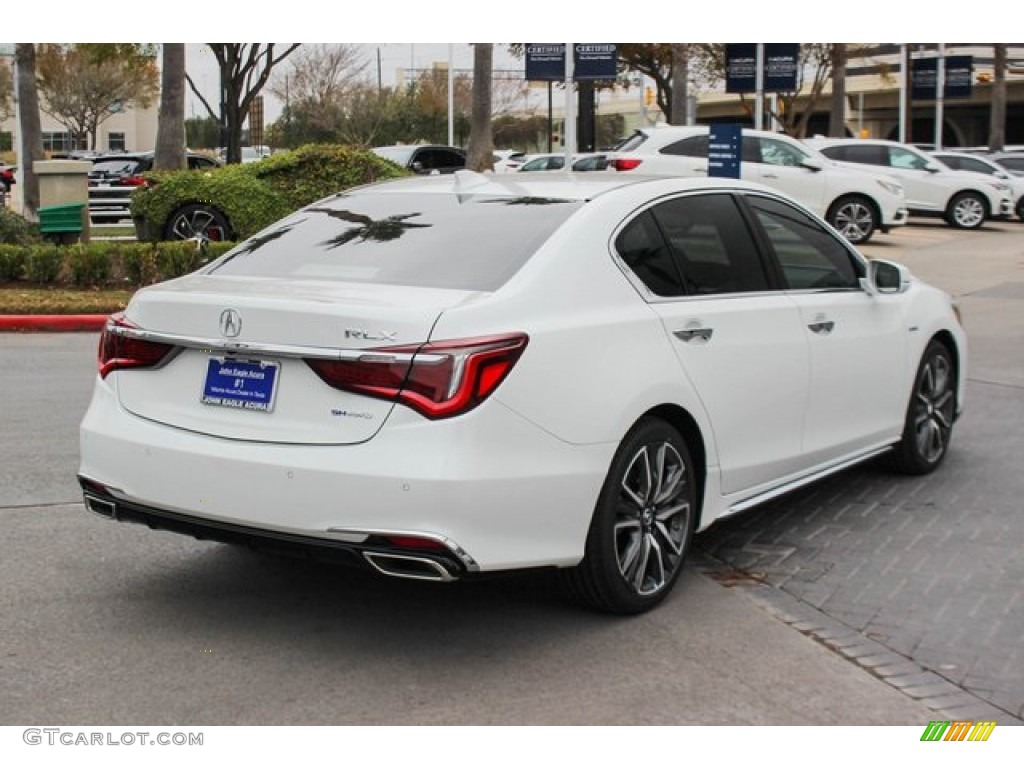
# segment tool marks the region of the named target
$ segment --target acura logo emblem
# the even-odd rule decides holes
[[[219,323],[220,330],[222,335],[227,338],[236,338],[240,333],[242,325],[242,321],[239,313],[233,309],[226,309],[220,314]]]

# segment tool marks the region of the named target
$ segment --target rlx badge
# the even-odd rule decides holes
[[[220,314],[219,323],[220,331],[223,336],[227,338],[236,338],[240,333],[242,325],[242,321],[239,313],[233,309],[226,309]]]
[[[352,338],[365,340],[382,341],[393,341],[397,340],[397,331],[382,331],[372,332],[362,329],[345,329],[345,338]]]

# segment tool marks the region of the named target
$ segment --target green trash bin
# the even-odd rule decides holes
[[[66,234],[80,235],[83,230],[83,211],[85,203],[70,204],[41,207],[38,210],[40,230],[41,234],[49,236],[55,236],[59,241]]]

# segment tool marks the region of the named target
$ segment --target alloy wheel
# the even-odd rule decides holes
[[[641,596],[648,596],[657,593],[670,583],[685,554],[690,528],[691,505],[689,499],[687,464],[671,442],[665,441],[658,444],[643,445],[632,457],[622,478],[614,528],[614,548],[619,573],[632,591]]]

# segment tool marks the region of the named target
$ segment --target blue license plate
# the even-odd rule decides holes
[[[207,372],[203,390],[202,403],[211,405],[257,411],[269,412],[273,410],[279,364],[262,361],[246,361],[231,359],[211,358],[208,362]]]

